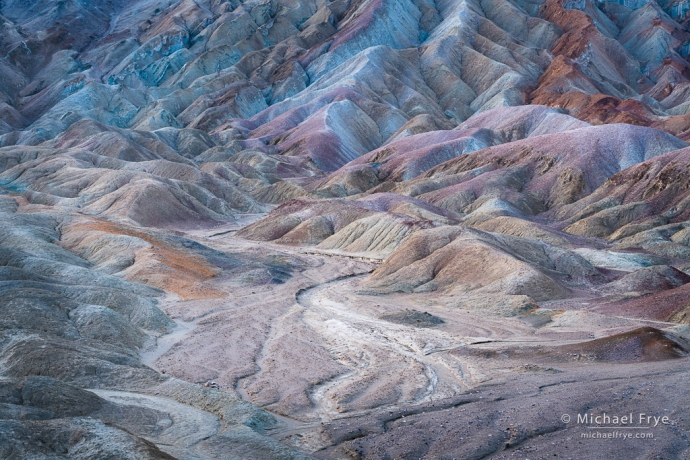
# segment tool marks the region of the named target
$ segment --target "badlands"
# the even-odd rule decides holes
[[[0,0],[0,459],[631,459],[690,459],[690,5],[680,0]]]

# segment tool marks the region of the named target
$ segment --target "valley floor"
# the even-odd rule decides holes
[[[506,316],[491,309],[492,297],[486,297],[487,308],[465,307],[438,293],[371,295],[361,290],[361,283],[380,263],[371,258],[325,250],[252,242],[215,230],[190,232],[186,235],[209,247],[230,253],[269,253],[278,258],[297,258],[304,269],[283,283],[260,286],[243,285],[232,279],[212,280],[212,288],[229,293],[226,298],[198,300],[168,300],[160,307],[179,324],[176,330],[143,355],[143,362],[162,372],[198,384],[215,381],[221,390],[238,396],[274,414],[280,422],[267,432],[278,441],[321,459],[346,458],[601,458],[603,451],[615,457],[634,448],[644,458],[686,458],[690,451],[688,398],[682,388],[690,373],[689,358],[650,360],[648,355],[656,345],[643,337],[649,334],[664,347],[674,346],[659,330],[670,329],[680,341],[688,329],[675,323],[599,314],[586,309],[598,299],[584,297]],[[637,428],[640,413],[668,418],[671,422],[642,430],[621,425],[597,427],[596,423],[578,423],[578,416],[604,414],[623,416],[633,412]],[[614,354],[605,355],[614,345],[609,337],[634,331]],[[620,438],[627,432],[652,434],[652,439]],[[599,342],[597,346],[578,353],[577,344]],[[591,439],[588,435],[607,436],[611,431],[616,438]],[[570,423],[561,420],[568,414]]]

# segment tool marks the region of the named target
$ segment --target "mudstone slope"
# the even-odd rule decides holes
[[[83,1],[7,0],[0,2],[0,354],[0,458],[257,458],[629,458],[687,458],[690,454],[690,406],[685,390],[690,366],[690,4],[675,0],[131,0]],[[588,427],[563,422],[563,414],[652,413],[672,421],[653,429],[654,438],[614,442],[581,438]]]

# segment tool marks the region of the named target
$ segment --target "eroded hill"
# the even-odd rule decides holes
[[[0,454],[4,458],[485,458],[607,457],[683,458],[690,453],[687,397],[690,283],[689,157],[690,125],[690,35],[687,3],[674,1],[508,0],[115,0],[106,2],[7,0],[0,3]],[[666,414],[674,423],[654,430],[654,443],[638,439],[623,443],[579,441],[584,428],[562,422],[562,415],[598,411]]]

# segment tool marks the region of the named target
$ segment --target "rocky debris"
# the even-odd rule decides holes
[[[652,363],[590,364],[578,373],[577,368],[583,369],[582,364],[557,364],[563,372],[521,372],[519,383],[507,379],[443,401],[436,400],[423,403],[414,408],[404,408],[369,414],[356,426],[349,419],[335,421],[324,427],[322,434],[335,444],[315,453],[316,458],[325,458],[342,452],[376,458],[384,451],[398,457],[413,451],[416,457],[465,458],[474,455],[492,455],[502,459],[514,457],[532,458],[535,454],[545,457],[568,456],[574,450],[590,455],[620,455],[621,449],[608,442],[595,442],[589,439],[580,440],[584,427],[575,423],[578,414],[614,414],[645,413],[649,404],[673,407],[672,401],[677,401],[681,408],[668,410],[669,420],[680,418],[687,405],[673,393],[686,376],[671,376],[672,371],[683,367],[683,360],[673,359]],[[665,452],[683,452],[686,448],[671,431],[662,429],[655,435],[658,440],[652,448],[648,442],[630,441],[635,448],[653,455],[660,444]],[[668,369],[669,375],[659,379],[658,387],[648,385],[652,367]],[[506,366],[523,366],[525,360],[494,360]],[[560,420],[565,413],[574,420],[567,424]],[[551,405],[544,404],[543,399],[548,399]],[[645,377],[637,377],[641,371]]]
[[[652,327],[645,327],[623,333],[585,342],[555,347],[549,347],[498,349],[462,348],[457,349],[451,352],[460,356],[467,355],[495,359],[509,359],[514,360],[526,358],[544,362],[593,361],[613,363],[654,361],[683,358],[689,353],[687,341],[681,337]]]
[[[381,319],[392,322],[405,325],[422,328],[433,327],[445,323],[442,319],[427,312],[421,312],[413,309],[411,310],[405,310],[395,313],[384,315],[380,317]]]
[[[682,339],[651,327],[646,327],[617,335],[592,341],[581,345],[563,347],[561,351],[580,358],[613,362],[642,361],[650,361],[685,357],[688,353],[688,344]]]

